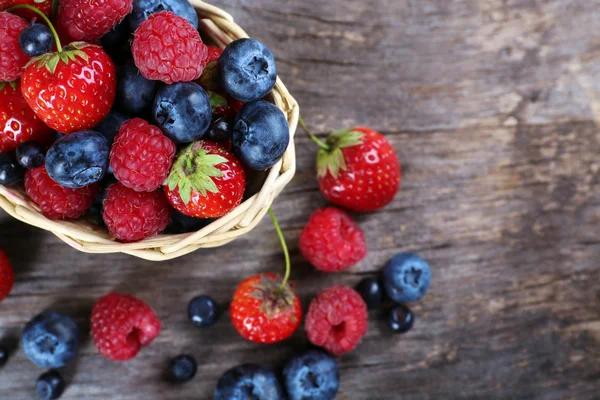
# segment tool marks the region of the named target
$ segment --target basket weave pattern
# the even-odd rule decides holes
[[[135,243],[117,243],[106,230],[86,220],[70,221],[56,221],[47,219],[25,194],[23,188],[5,187],[0,184],[0,207],[13,217],[26,223],[51,232],[71,246],[83,252],[96,253],[124,253],[148,260],[159,261],[175,258],[190,253],[197,249],[221,246],[247,233],[257,225],[267,212],[273,201],[294,176],[296,165],[293,137],[298,123],[299,107],[279,78],[271,95],[272,101],[282,110],[288,121],[290,130],[290,144],[281,160],[268,171],[261,189],[229,213],[197,232],[186,234],[171,235],[163,234]],[[249,37],[235,22],[230,15],[218,8],[199,0],[190,0],[200,18],[199,30],[203,36],[222,48],[235,39]]]

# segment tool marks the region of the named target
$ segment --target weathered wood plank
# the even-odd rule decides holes
[[[600,251],[599,104],[599,41],[589,32],[600,22],[599,1],[402,0],[334,1],[229,0],[220,2],[252,34],[275,49],[282,78],[297,97],[310,126],[321,132],[353,124],[366,124],[385,132],[400,156],[404,169],[403,188],[392,204],[381,212],[356,217],[371,247],[368,257],[353,269],[333,275],[317,273],[301,258],[296,244],[300,230],[314,209],[325,204],[314,178],[314,149],[300,131],[297,138],[298,174],[274,206],[291,248],[295,279],[305,306],[318,290],[339,283],[354,285],[362,276],[376,273],[397,251],[419,251],[432,262],[434,279],[429,296],[414,306],[418,319],[414,329],[405,336],[391,336],[376,312],[372,314],[369,333],[357,351],[342,358],[342,399],[595,399],[600,381]],[[16,266],[17,283],[11,296],[0,304],[0,342],[16,339],[25,323],[40,310],[51,307],[71,313],[86,332],[92,301],[110,290],[129,292],[150,302],[163,320],[164,330],[155,344],[130,363],[116,364],[98,357],[88,338],[76,363],[68,372],[70,383],[65,399],[208,399],[221,372],[241,362],[261,362],[277,367],[307,343],[301,331],[286,343],[263,347],[240,340],[224,314],[215,327],[201,332],[187,323],[186,302],[199,293],[209,293],[225,306],[240,277],[282,268],[283,260],[273,228],[267,219],[252,233],[224,248],[200,251],[177,260],[157,264],[119,255],[89,255],[76,252],[54,237],[0,215],[0,246],[8,251]],[[31,399],[35,378],[41,373],[18,351],[0,373],[0,398]],[[194,353],[200,364],[197,378],[186,386],[169,386],[159,379],[169,359],[180,352]]]

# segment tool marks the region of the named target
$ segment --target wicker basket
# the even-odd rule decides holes
[[[254,193],[231,212],[195,233],[172,235],[162,234],[136,243],[119,243],[106,230],[87,220],[67,221],[56,221],[47,219],[27,197],[22,188],[6,187],[0,185],[0,206],[13,217],[26,223],[51,232],[71,246],[83,252],[96,253],[124,253],[148,260],[159,261],[175,258],[194,251],[199,248],[205,248],[221,246],[247,233],[255,227],[267,212],[274,199],[292,178],[295,172],[295,151],[293,137],[297,126],[299,113],[298,105],[278,77],[271,100],[281,109],[288,120],[291,138],[289,146],[281,160],[266,173],[252,178],[251,184],[258,187]],[[189,0],[200,16],[200,31],[204,38],[209,39],[217,46],[224,47],[233,40],[248,36],[233,20],[230,15],[216,7],[199,0]]]

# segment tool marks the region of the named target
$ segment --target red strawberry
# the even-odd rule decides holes
[[[383,135],[371,129],[362,127],[339,131],[329,136],[326,143],[320,142],[321,149],[318,153],[317,160],[317,166],[319,186],[321,191],[329,201],[347,209],[360,212],[374,211],[383,207],[392,201],[398,190],[401,178],[401,168],[396,154],[393,148]],[[313,140],[319,141],[312,134]]]
[[[259,343],[273,343],[281,341],[292,335],[299,326],[302,316],[301,304],[291,284],[285,284],[282,288],[282,282],[281,278],[271,273],[255,275],[246,279],[239,284],[233,296],[230,308],[230,317],[235,328],[245,339]]]
[[[4,251],[0,248],[0,301],[7,297],[12,289],[14,281],[14,273],[9,259]]]
[[[111,30],[129,14],[132,10],[132,0],[61,0],[57,18],[57,28],[72,40],[91,41],[99,39]]]
[[[19,36],[22,30],[26,28],[28,24],[26,20],[13,14],[6,12],[0,12],[0,82],[9,82],[15,80],[21,76],[23,68],[30,59],[21,49],[19,43]]]
[[[116,90],[116,73],[114,65],[109,56],[98,46],[80,42],[71,44],[68,48],[63,50],[58,43],[59,52],[53,53],[48,53],[34,59],[26,68],[22,77],[22,92],[29,105],[40,119],[52,128],[63,133],[70,133],[91,128],[97,125],[109,112],[114,102]]]
[[[135,357],[142,347],[149,346],[158,335],[161,329],[161,322],[148,304],[132,296],[115,293],[109,293],[97,301],[93,306],[91,318],[91,330],[94,343],[100,354],[111,360],[118,361],[125,361]]]
[[[48,17],[51,17],[52,15],[53,0],[4,0],[3,8],[7,9],[16,5],[25,4],[30,5],[38,9]],[[35,18],[35,19],[39,20],[40,18],[38,14],[30,10],[24,9],[17,9],[11,12],[26,19],[30,21]]]
[[[20,81],[18,80],[10,84],[0,83],[0,152],[15,150],[20,143],[28,141],[35,141],[44,144],[49,144],[54,137],[52,129],[45,125],[32,111],[25,100],[21,92]]]
[[[201,218],[216,218],[226,214],[241,203],[245,187],[245,175],[244,170],[239,160],[221,144],[206,140],[202,140],[193,143],[179,152],[168,177],[164,189],[169,200],[175,209],[186,215]]]

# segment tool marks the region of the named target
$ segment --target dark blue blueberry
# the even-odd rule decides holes
[[[235,118],[233,128],[233,145],[234,151],[244,164],[255,170],[264,170],[270,168],[281,158],[288,146],[290,140],[288,123],[282,111],[274,105],[265,101],[258,101],[245,104]]]
[[[194,298],[189,302],[188,309],[188,316],[190,320],[195,326],[203,328],[212,326],[217,321],[219,314],[219,309],[218,305],[214,299],[208,296],[202,295]]]
[[[170,378],[175,382],[180,383],[186,382],[192,379],[196,375],[197,369],[197,365],[196,361],[192,356],[188,355],[179,355],[172,360],[169,367]]]
[[[260,42],[254,39],[243,38],[231,42],[224,50],[218,61],[218,67],[220,76],[221,88],[229,95],[238,100],[245,102],[249,102],[261,99],[269,93],[273,88],[275,84],[277,76],[276,66],[274,57],[270,49]]]
[[[102,134],[107,139],[109,146],[112,146],[115,137],[119,131],[122,124],[130,118],[126,115],[112,109],[109,113],[93,130],[98,132]]]
[[[130,27],[132,32],[135,32],[141,23],[148,18],[151,14],[166,10],[171,11],[177,15],[186,19],[193,25],[195,29],[198,29],[198,17],[196,12],[192,5],[186,0],[133,0],[133,10],[130,16]]]
[[[339,389],[340,379],[339,367],[335,359],[323,352],[315,350],[310,350],[291,359],[285,366],[283,372],[284,384],[290,400],[330,400],[334,399]]]
[[[404,333],[408,331],[413,327],[414,321],[414,315],[411,310],[407,307],[403,305],[399,305],[389,311],[388,319],[388,323],[391,330],[395,333]]]
[[[65,387],[64,381],[58,371],[51,370],[44,373],[37,379],[36,384],[36,392],[39,398],[45,400],[52,400],[57,399],[63,394]]]
[[[46,25],[40,24],[33,24],[22,30],[19,36],[19,43],[22,51],[27,55],[33,57],[38,56],[51,51],[54,44],[54,39],[50,30]]]
[[[22,346],[27,357],[38,366],[44,368],[59,368],[64,366],[70,362],[76,355],[78,348],[78,328],[74,321],[66,315],[57,312],[47,311],[38,315],[27,324],[22,335]]]
[[[109,32],[101,38],[101,44],[103,48],[110,56],[116,65],[121,65],[129,59],[131,58],[131,47],[130,40],[132,37],[130,29],[129,17],[127,17],[118,24]]]
[[[166,230],[167,233],[178,234],[184,233],[195,232],[203,228],[209,224],[214,221],[211,219],[204,219],[191,217],[174,210],[172,213],[171,220]]]
[[[25,170],[19,165],[13,153],[0,153],[0,184],[5,185],[12,185],[17,184],[23,181],[24,179]]]
[[[384,268],[384,285],[387,295],[394,301],[398,303],[404,303],[418,300],[424,296],[428,289],[431,281],[431,271],[428,263],[415,253],[400,253],[393,257]]]
[[[259,400],[280,400],[284,399],[283,391],[273,371],[265,367],[255,364],[244,364],[226,371],[219,380],[214,395],[214,400],[248,399]]]
[[[376,309],[382,304],[384,296],[384,290],[382,285],[379,279],[372,277],[368,277],[361,280],[356,289],[366,303],[368,309]]]
[[[134,63],[129,63],[118,70],[118,82],[116,96],[117,107],[123,111],[132,115],[137,115],[149,113],[158,89],[158,82],[146,79],[141,74]]]
[[[45,156],[45,148],[40,144],[36,142],[30,141],[28,142],[24,142],[19,145],[16,150],[16,157],[19,164],[23,167],[28,169],[32,169],[40,167],[44,164]]]
[[[232,138],[231,121],[224,117],[219,116],[214,119],[211,124],[205,138],[206,139],[218,142],[225,141]]]
[[[46,168],[49,175],[53,180],[64,187],[73,188],[80,188],[101,180],[106,172],[108,166],[110,147],[106,138],[100,133],[95,131],[87,130],[70,134],[63,137],[55,142],[48,151],[46,158]]]
[[[166,136],[176,143],[181,144],[190,143],[203,137],[210,125],[212,117],[212,108],[209,96],[201,86],[192,82],[185,83],[177,83],[170,85],[165,85],[159,89],[154,101],[153,110],[153,115],[156,122]]]
[[[4,347],[0,346],[0,368],[2,368],[6,363],[8,359],[9,355],[9,354],[8,350]]]

